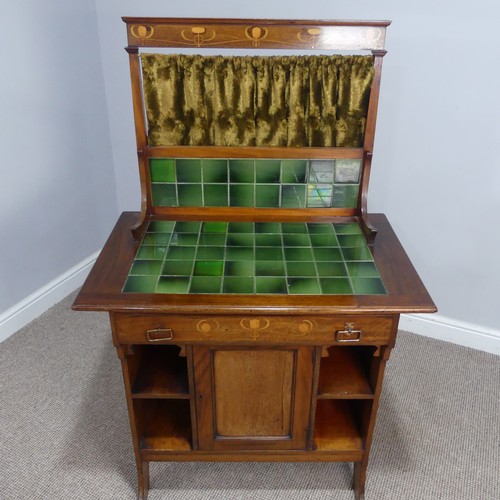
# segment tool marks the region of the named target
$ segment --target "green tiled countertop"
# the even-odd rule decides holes
[[[205,294],[356,295],[378,295],[387,293],[370,251],[357,223],[340,223],[214,222],[196,222],[152,221],[149,226],[135,258],[122,291],[134,293]]]

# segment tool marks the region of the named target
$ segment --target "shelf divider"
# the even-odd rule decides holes
[[[179,357],[180,347],[167,345],[165,346],[144,346],[141,361],[135,382],[132,389],[132,398],[184,399],[189,399],[189,390],[186,357]]]
[[[352,406],[353,402],[340,400],[332,400],[321,400],[317,401],[314,438],[315,449],[318,451],[362,451],[364,447],[362,439],[356,424],[356,418]]]
[[[145,417],[141,443],[141,449],[156,451],[191,451],[192,447],[190,409],[189,402],[184,400],[158,400],[145,402],[150,407],[145,410]]]
[[[374,393],[370,384],[366,367],[366,360],[362,359],[362,355],[366,353],[363,347],[355,347],[345,346],[339,347],[335,346],[328,349],[329,357],[321,358],[321,363],[319,376],[318,393],[317,397],[320,399],[374,399]]]

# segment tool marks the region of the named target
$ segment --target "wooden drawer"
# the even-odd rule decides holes
[[[222,316],[189,316],[115,313],[112,317],[115,337],[119,343],[130,344],[163,344],[184,342],[189,343],[252,343],[267,344],[286,343],[318,345],[323,344],[348,344],[381,345],[389,343],[393,329],[397,327],[397,316],[370,316],[342,315],[318,317],[296,316],[274,316],[254,315],[236,316],[232,315]]]

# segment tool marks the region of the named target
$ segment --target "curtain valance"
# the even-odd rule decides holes
[[[147,125],[149,146],[189,145],[240,146],[317,146],[362,147],[371,85],[373,78],[373,58],[369,56],[277,56],[239,57],[141,54]]]

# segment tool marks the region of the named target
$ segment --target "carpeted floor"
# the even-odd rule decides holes
[[[111,342],[107,315],[71,312],[70,306],[74,296],[70,296],[0,345],[0,500],[135,499],[135,469],[119,363]],[[500,357],[407,333],[400,332],[398,343],[388,364],[367,480],[367,500],[402,499],[499,500],[500,493]],[[150,500],[215,499],[352,500],[350,464],[165,463],[152,465]]]

